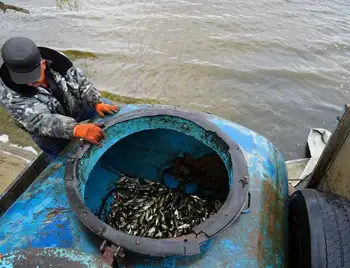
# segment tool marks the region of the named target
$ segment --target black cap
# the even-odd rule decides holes
[[[35,82],[40,78],[41,62],[41,55],[38,48],[35,43],[31,40],[27,38],[23,37],[14,37],[5,42],[2,48],[2,56],[3,60],[7,67],[9,71],[12,81],[17,84],[27,84]]]

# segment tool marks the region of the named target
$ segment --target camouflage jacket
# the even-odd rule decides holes
[[[39,47],[43,59],[46,59],[48,64],[46,74],[52,78],[48,80],[49,90],[40,87],[36,88],[24,85],[15,84],[10,78],[8,70],[4,64],[0,67],[0,100],[15,120],[17,124],[31,134],[60,138],[69,139],[73,137],[73,130],[77,123],[76,120],[83,109],[87,107],[93,107],[100,102],[101,95],[98,91],[87,79],[82,73],[82,71],[75,67],[69,59],[59,52],[43,47]]]

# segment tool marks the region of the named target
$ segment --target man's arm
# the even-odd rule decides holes
[[[46,105],[40,102],[33,97],[29,98],[8,92],[2,95],[1,101],[17,122],[31,134],[37,134],[43,136],[47,136],[56,138],[69,139],[73,138],[73,131],[77,123],[73,118],[57,114],[52,114]]]
[[[101,103],[101,96],[100,92],[96,89],[92,83],[88,81],[86,77],[80,69],[74,66],[73,66],[67,71],[69,85],[74,88],[77,89],[81,97],[81,100],[87,105],[94,108],[96,104]]]

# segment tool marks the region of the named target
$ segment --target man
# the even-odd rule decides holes
[[[106,114],[114,114],[120,109],[106,99],[102,99],[100,93],[87,79],[79,69],[75,67],[69,59],[61,53],[46,47],[37,47],[33,41],[24,37],[15,37],[8,40],[2,47],[2,53],[3,63],[0,69],[0,101],[12,115],[18,125],[31,134],[33,139],[52,161],[64,149],[72,138],[81,138],[93,144],[99,145],[104,136],[101,124],[79,124],[79,122],[98,116],[102,117]]]

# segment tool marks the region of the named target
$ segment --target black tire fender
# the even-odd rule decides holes
[[[335,194],[322,192],[312,189],[306,189],[297,191],[291,196],[289,218],[290,252],[291,267],[320,268],[337,268],[350,267],[350,201]]]

